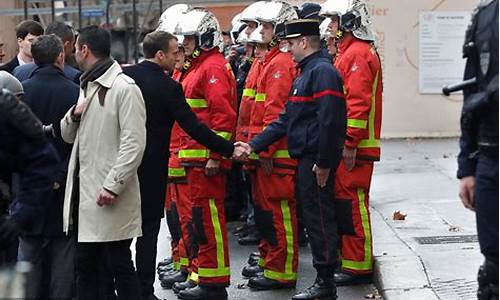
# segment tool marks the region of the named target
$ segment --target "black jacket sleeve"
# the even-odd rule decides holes
[[[332,168],[336,166],[340,160],[339,153],[343,146],[345,140],[347,119],[346,106],[345,100],[343,94],[342,81],[339,75],[331,65],[322,65],[313,71],[312,80],[312,88],[313,98],[317,101],[318,143],[318,152],[316,160],[316,165],[322,168]]]
[[[285,110],[280,114],[278,119],[267,126],[263,132],[257,136],[252,139],[249,143],[252,148],[254,152],[258,153],[267,149],[267,147],[286,135],[287,131],[288,124],[288,120],[287,111],[285,105]]]
[[[209,149],[218,153],[226,157],[231,157],[234,150],[234,145],[230,142],[221,137],[216,134],[200,121],[192,111],[185,99],[182,89],[182,87],[177,83],[173,92],[173,97],[171,102],[173,115],[183,130],[187,133],[194,139]]]

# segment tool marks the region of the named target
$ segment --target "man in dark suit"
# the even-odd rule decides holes
[[[45,31],[45,35],[54,34],[62,39],[65,59],[65,62],[63,70],[65,76],[75,83],[79,85],[79,80],[81,73],[79,70],[71,66],[68,62],[69,60],[73,59],[74,54],[73,53],[75,49],[74,47],[75,41],[75,37],[73,29],[68,25],[61,22],[53,22],[46,27]],[[33,62],[14,68],[13,74],[18,80],[22,82],[27,79],[31,77],[35,71],[39,66]]]
[[[66,113],[77,101],[79,94],[79,87],[63,74],[64,62],[63,44],[60,38],[54,35],[44,35],[34,39],[31,50],[35,63],[39,66],[34,72],[30,79],[23,82],[24,93],[24,101],[38,118],[47,126],[53,125],[53,135],[49,140],[59,156],[55,164],[56,170],[52,176],[53,187],[52,194],[44,199],[43,203],[44,213],[38,217],[43,218],[43,226],[38,234],[21,236],[18,259],[33,263],[34,268],[29,278],[28,298],[39,298],[44,294],[41,290],[42,282],[48,278],[50,288],[47,292],[50,299],[71,299],[74,295],[74,269],[75,241],[72,235],[67,236],[63,232],[63,210],[64,194],[68,163],[71,150],[71,146],[63,141],[60,132],[60,121]]]
[[[33,62],[31,51],[31,44],[36,37],[41,35],[45,32],[41,24],[35,21],[30,20],[26,20],[18,24],[15,29],[19,50],[18,55],[9,62],[4,65],[0,66],[0,70],[4,70],[12,74],[13,70],[18,66]]]
[[[233,144],[220,137],[199,121],[186,102],[181,85],[168,76],[165,71],[173,71],[179,51],[176,37],[169,33],[160,31],[156,31],[147,35],[143,42],[143,49],[146,60],[136,65],[124,68],[125,74],[134,79],[141,90],[145,101],[147,117],[146,129],[147,133],[147,143],[142,163],[138,170],[141,192],[142,216],[143,220],[142,227],[143,236],[139,238],[136,244],[136,261],[137,271],[141,284],[143,298],[148,300],[157,299],[154,295],[153,285],[155,276],[155,265],[157,237],[163,212],[167,180],[170,136],[173,124],[176,120],[184,131],[206,147],[226,157],[232,157],[234,149]]]

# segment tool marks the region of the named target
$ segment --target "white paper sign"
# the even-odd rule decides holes
[[[465,61],[462,57],[462,48],[464,41],[466,30],[471,18],[471,13],[464,11],[426,11],[420,13],[419,57],[419,90],[421,94],[440,94],[443,86],[462,81],[465,63]]]

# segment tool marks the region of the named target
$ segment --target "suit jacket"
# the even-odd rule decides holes
[[[145,101],[147,118],[146,119],[147,142],[144,157],[138,171],[141,189],[142,209],[143,220],[161,218],[163,214],[166,187],[167,183],[169,150],[171,130],[175,120],[190,135],[206,147],[227,157],[231,157],[234,147],[231,143],[218,136],[198,120],[186,102],[181,85],[166,74],[157,64],[148,61],[144,61],[136,65],[124,68],[124,73],[133,78],[141,90]]]
[[[53,66],[46,66],[41,68],[36,69],[30,79],[23,82],[24,93],[24,101],[31,109],[36,116],[46,125],[52,124],[55,132],[55,138],[51,138],[50,141],[57,151],[58,157],[58,162],[56,165],[56,172],[54,180],[60,184],[61,188],[55,191],[46,207],[46,221],[45,231],[47,235],[62,235],[62,220],[64,196],[64,184],[66,180],[67,170],[68,163],[71,151],[71,145],[63,142],[60,131],[60,121],[71,107],[77,102],[79,94],[79,87],[64,76],[64,72]]]
[[[17,54],[11,61],[1,66],[0,65],[0,70],[6,71],[12,74],[14,69],[18,66],[20,65],[17,56]]]

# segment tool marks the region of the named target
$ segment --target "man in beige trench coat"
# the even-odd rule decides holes
[[[102,278],[99,274],[103,256],[109,260],[110,270],[115,280],[115,285],[119,299],[140,299],[139,284],[131,258],[130,247],[133,238],[141,236],[141,215],[139,181],[137,175],[137,169],[141,162],[146,140],[145,122],[146,118],[144,101],[140,91],[133,80],[122,73],[122,69],[110,56],[110,35],[107,31],[96,26],[90,26],[81,30],[76,43],[76,59],[83,72],[78,103],[68,111],[61,123],[61,133],[65,141],[74,144],[69,164],[63,215],[64,231],[76,230],[78,238],[76,257],[77,283],[78,300],[96,300],[102,297],[98,293]],[[106,277],[106,281],[114,279]]]

